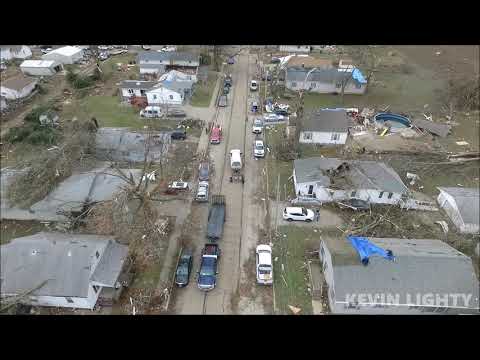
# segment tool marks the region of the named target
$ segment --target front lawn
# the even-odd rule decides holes
[[[213,72],[209,72],[206,84],[204,85],[197,83],[192,97],[190,100],[190,105],[197,107],[209,107],[211,100],[215,87],[218,76],[218,74]]]

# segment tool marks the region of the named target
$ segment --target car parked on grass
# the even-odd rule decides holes
[[[192,267],[193,259],[192,252],[189,250],[184,250],[181,255],[177,267],[175,277],[175,284],[179,287],[183,287],[188,285],[191,271]]]
[[[203,162],[199,164],[199,181],[208,181],[209,179],[209,163],[207,162]]]
[[[198,185],[197,193],[195,199],[198,202],[207,202],[209,198],[209,183],[206,181],[200,181]]]
[[[252,131],[255,134],[261,134],[263,129],[263,123],[262,119],[257,118],[255,119],[254,119]]]
[[[303,207],[285,207],[283,213],[283,219],[289,221],[303,221],[310,222],[314,220],[315,215],[313,211],[309,209],[307,209]]]
[[[223,96],[220,96],[218,104],[219,107],[226,107],[227,105],[227,96],[225,95],[221,95]]]
[[[281,115],[278,115],[274,113],[268,113],[263,116],[263,121],[266,122],[276,122],[285,120],[285,116]]]
[[[213,144],[220,144],[222,135],[222,130],[220,126],[214,126],[211,131],[210,139],[210,143]]]
[[[175,129],[177,130],[173,130],[171,134],[171,139],[180,140],[185,140],[186,138],[186,130],[182,129]]]
[[[258,82],[255,80],[251,80],[250,85],[250,90],[253,91],[257,91],[258,89]]]
[[[273,284],[273,277],[272,254],[272,250],[270,246],[262,244],[257,246],[256,251],[256,279],[258,284],[269,285]]]
[[[259,158],[259,157],[262,158],[265,156],[265,152],[263,140],[255,140],[254,145],[254,157]]]

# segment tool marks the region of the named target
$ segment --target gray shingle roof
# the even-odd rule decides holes
[[[96,260],[96,252],[102,253],[112,238],[104,236],[54,233],[41,232],[34,235],[15,239],[9,243],[1,246],[1,275],[2,283],[1,294],[20,294],[39,286],[43,281],[48,280],[46,284],[32,293],[34,295],[84,297],[88,296],[88,289],[93,265]],[[106,280],[119,270],[119,260],[123,257],[115,256],[105,263],[99,273],[109,275],[104,276]],[[122,249],[119,253],[124,253],[127,246],[118,245],[114,246]]]
[[[350,184],[343,186],[345,190],[360,189],[374,189],[383,191],[403,194],[408,190],[396,172],[385,164],[380,162],[371,161],[349,160],[344,160],[336,158],[327,158],[313,157],[315,158],[298,159],[294,161],[294,166],[297,183],[310,182],[317,182],[319,185],[328,187],[332,184],[325,170],[335,169],[344,162],[349,163],[350,169],[344,172],[345,180]]]
[[[150,89],[158,82],[152,81],[147,81],[127,80],[123,80],[120,84],[120,88],[142,89]]]
[[[341,72],[334,68],[335,69],[321,69],[313,71],[308,77],[307,81],[311,81],[327,83],[333,83],[337,81],[341,81],[344,77],[350,77],[351,73]],[[304,82],[306,76],[309,70],[310,69],[294,68],[288,68],[286,71],[286,81],[293,81]],[[352,77],[352,83],[354,80]]]
[[[480,224],[480,190],[477,188],[446,187],[438,187],[438,189],[443,191],[449,194],[454,198],[461,217],[465,224]]]
[[[469,307],[478,309],[479,303],[479,292],[478,281],[470,258],[459,252],[447,244],[439,240],[419,239],[369,238],[369,241],[382,248],[392,250],[396,261],[391,261],[378,256],[371,256],[367,266],[362,265],[358,254],[346,238],[325,238],[325,242],[331,254],[334,277],[334,288],[336,301],[345,301],[347,294],[400,294],[400,303],[406,304],[407,293],[411,295],[411,300],[416,300],[416,295],[432,293],[441,295],[448,294],[472,294],[472,300]],[[452,305],[452,299],[449,297],[449,304]],[[460,302],[460,307],[464,304]]]
[[[99,283],[105,286],[114,287],[126,259],[128,252],[128,247],[119,244],[112,241],[108,243],[108,244],[103,254],[102,255],[101,259],[97,265],[93,274],[91,280]]]
[[[451,127],[450,125],[446,124],[437,123],[423,119],[418,118],[414,118],[413,120],[412,118],[412,124],[419,128],[426,130],[434,134],[442,137],[446,137],[450,131]]]
[[[349,124],[349,119],[345,110],[317,110],[308,114],[304,117],[303,124],[303,131],[335,132],[347,132]]]
[[[190,53],[182,52],[163,52],[149,51],[145,51],[138,54],[138,58],[139,62],[150,61],[190,61],[193,63],[199,63],[199,56]]]

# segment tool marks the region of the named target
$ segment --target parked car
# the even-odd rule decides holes
[[[226,95],[228,94],[230,90],[230,86],[225,85],[223,89],[223,94]]]
[[[164,46],[166,47],[161,47],[163,48],[159,51],[164,52],[172,52],[176,51],[176,47],[174,46]]]
[[[209,198],[209,183],[206,181],[200,181],[198,185],[197,192],[195,199],[198,202],[207,202]]]
[[[251,80],[250,85],[250,90],[253,91],[257,91],[258,89],[258,82],[255,80]]]
[[[230,65],[234,64],[234,58],[233,57],[229,57],[228,62],[229,66]]]
[[[100,45],[99,47],[98,45],[98,50],[103,51],[107,51],[109,48],[109,46],[104,45]]]
[[[231,73],[230,75],[226,75],[224,82],[225,86],[232,86],[233,81],[232,78]]]
[[[263,123],[262,119],[258,118],[256,118],[253,123],[252,132],[255,134],[261,134],[263,129]]]
[[[226,107],[227,105],[227,96],[225,95],[221,95],[223,96],[220,96],[218,104],[219,107]]]
[[[192,252],[189,250],[184,250],[181,255],[178,264],[176,271],[175,278],[175,284],[179,287],[183,287],[188,285],[191,271],[192,267],[193,259]]]
[[[281,59],[277,57],[272,57],[271,59],[271,63],[273,64],[280,63],[281,61]]]
[[[268,113],[263,116],[263,121],[266,122],[274,122],[281,121],[285,120],[285,116],[281,115],[278,115],[274,113]]]
[[[288,110],[282,109],[277,109],[279,108],[275,109],[274,108],[273,113],[276,115],[284,116],[285,117],[289,115],[289,114]]]
[[[199,164],[199,181],[208,181],[209,179],[209,163],[207,162],[203,162]]]
[[[303,221],[310,222],[314,220],[315,215],[313,211],[309,209],[307,209],[303,207],[285,207],[283,213],[283,219],[289,221]]]
[[[168,187],[169,189],[182,190],[188,190],[189,187],[188,182],[178,181],[173,181]]]
[[[210,139],[210,143],[213,144],[220,144],[221,140],[221,138],[222,130],[220,126],[214,126],[211,131]]]
[[[265,156],[265,152],[263,140],[255,140],[254,145],[254,157],[258,158],[259,157],[263,158]]]
[[[109,57],[109,56],[108,52],[102,52],[98,55],[98,59],[102,61],[104,61],[108,59]]]
[[[220,250],[218,244],[206,244],[202,252],[200,268],[198,272],[198,277],[197,284],[199,289],[205,291],[213,290],[215,287],[218,273],[217,270],[218,261],[220,256]]]
[[[370,203],[364,200],[353,198],[345,200],[341,201],[338,201],[337,204],[342,208],[347,208],[356,211],[366,210],[370,210]]]
[[[223,234],[224,225],[226,218],[226,210],[225,195],[212,195],[212,199],[211,204],[208,215],[207,232],[207,237],[210,241],[215,242],[222,238]]]
[[[182,129],[175,129],[177,130],[173,130],[171,134],[171,139],[182,140],[186,139],[186,130]]]
[[[142,45],[142,49],[145,50],[149,50],[152,48],[148,45]]]
[[[163,116],[162,109],[158,106],[148,106],[144,109],[140,111],[140,115],[141,117],[152,118],[159,118]]]
[[[256,251],[256,278],[258,284],[269,285],[273,284],[273,277],[272,254],[272,250],[270,246],[261,244],[257,246]]]

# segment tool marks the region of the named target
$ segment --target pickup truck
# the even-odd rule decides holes
[[[209,291],[214,289],[216,285],[217,274],[217,268],[218,262],[220,255],[220,250],[217,244],[206,244],[202,252],[201,262],[200,267],[198,274],[197,284],[199,289],[205,291]]]
[[[222,237],[223,233],[223,229],[226,215],[225,196],[223,195],[213,195],[211,205],[208,216],[207,233],[207,238],[213,241],[217,241]]]

